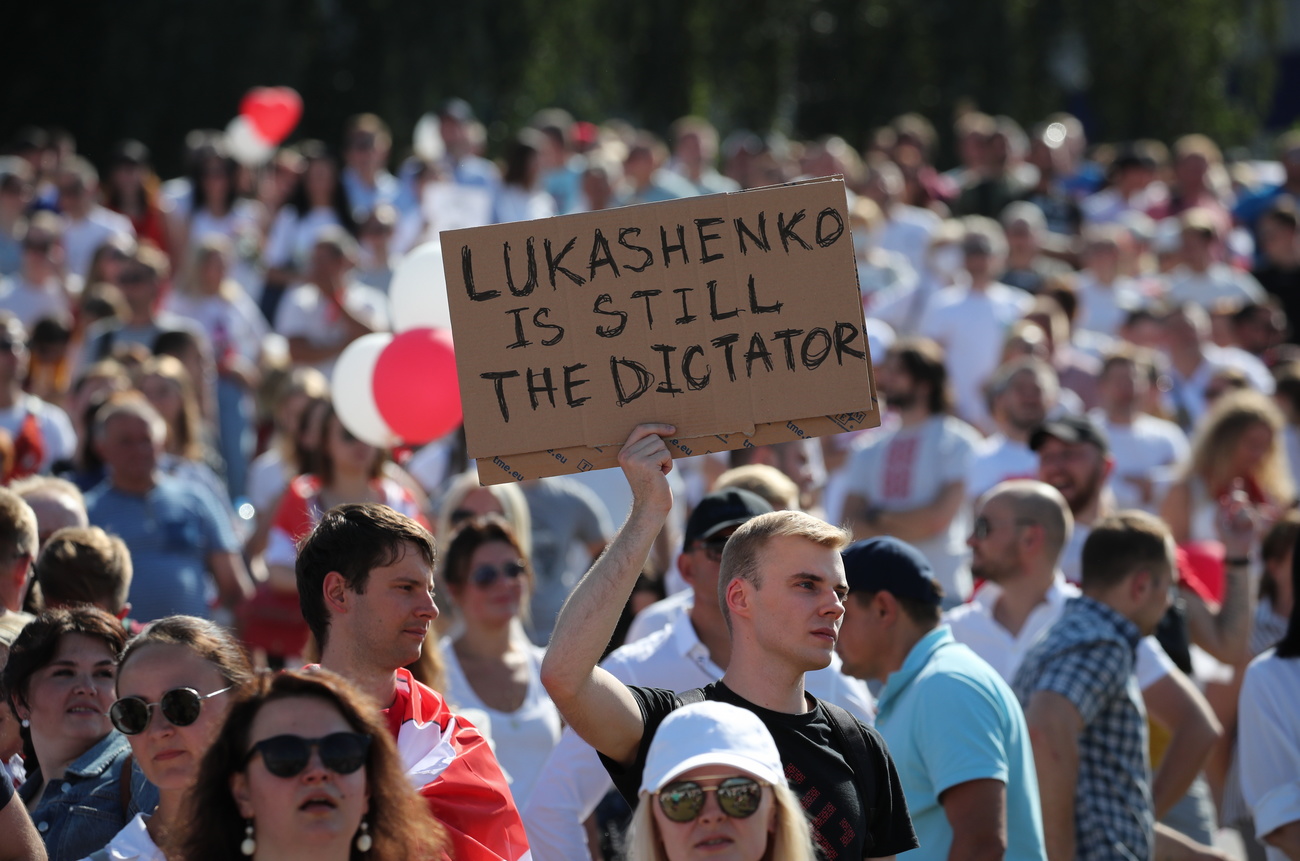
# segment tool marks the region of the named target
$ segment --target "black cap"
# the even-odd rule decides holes
[[[753,492],[738,488],[729,488],[706,495],[695,508],[686,524],[684,546],[689,547],[693,542],[710,538],[725,529],[741,525],[754,517],[774,510],[768,502]]]
[[[934,578],[933,570],[927,559],[913,546],[890,536],[861,540],[851,545],[842,552],[849,591],[873,593],[886,591],[897,597],[937,606],[942,602],[942,588]]]
[[[469,103],[460,98],[453,98],[446,101],[438,108],[438,116],[442,118],[450,118],[465,123],[474,121],[474,112]]]
[[[1098,448],[1103,455],[1110,454],[1109,443],[1105,432],[1085,416],[1073,415],[1066,415],[1045,422],[1033,431],[1029,439],[1029,448],[1036,452],[1048,438],[1055,438],[1067,443],[1088,443]]]

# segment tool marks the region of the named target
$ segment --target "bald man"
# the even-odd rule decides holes
[[[1077,593],[1059,572],[1059,558],[1073,530],[1073,519],[1066,499],[1053,486],[1034,480],[1012,480],[997,485],[980,499],[968,544],[972,551],[971,574],[985,582],[969,603],[953,609],[945,617],[957,640],[971,647],[1009,682],[1029,646],[1057,618],[1067,599]]]
[[[49,537],[59,530],[68,527],[86,528],[89,524],[83,495],[76,485],[66,480],[52,476],[36,475],[12,482],[8,487],[26,502],[35,514],[38,532],[38,547],[43,547]]]
[[[971,537],[972,575],[985,581],[971,601],[946,613],[943,620],[951,627],[955,639],[971,648],[1010,684],[1030,647],[1059,619],[1068,600],[1081,594],[1077,586],[1067,583],[1058,565],[1063,549],[1069,544],[1074,526],[1069,504],[1055,487],[1035,480],[1016,480],[1000,483],[979,500]],[[1152,637],[1144,637],[1137,646],[1136,673],[1148,712],[1168,736],[1165,754],[1152,784],[1156,815],[1163,818],[1187,793],[1222,730],[1207,702]],[[1210,839],[1198,815],[1178,820],[1183,830],[1203,843]]]

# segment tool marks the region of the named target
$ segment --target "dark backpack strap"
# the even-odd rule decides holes
[[[119,778],[119,798],[122,815],[124,820],[129,820],[128,813],[132,798],[133,754],[129,752],[123,763]]]
[[[873,766],[862,729],[857,719],[845,709],[825,700],[820,700],[828,715],[833,730],[841,746],[841,750],[853,773],[853,781],[865,810],[865,800],[868,796],[866,780]]]
[[[676,695],[677,703],[675,708],[679,708],[686,705],[704,702],[706,698],[703,688],[696,688],[682,692]]]

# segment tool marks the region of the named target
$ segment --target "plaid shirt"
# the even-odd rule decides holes
[[[1154,856],[1154,826],[1146,714],[1135,674],[1135,650],[1141,634],[1135,624],[1104,604],[1085,596],[1069,600],[1060,619],[1029,652],[1014,679],[1014,691],[1026,709],[1035,691],[1051,691],[1068,699],[1080,713],[1085,726],[1079,738],[1079,768],[1075,801],[1076,858],[1080,861],[1147,861]]]

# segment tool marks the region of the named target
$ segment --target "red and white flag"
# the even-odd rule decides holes
[[[410,781],[429,802],[430,809],[448,832],[455,861],[532,861],[526,833],[505,777],[486,739],[465,719],[452,713],[441,696],[413,679],[406,669],[397,669],[397,699],[384,713]]]

